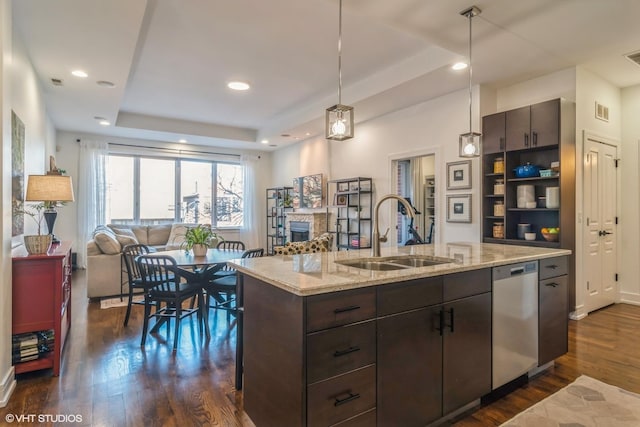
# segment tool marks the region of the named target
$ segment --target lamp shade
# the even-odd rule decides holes
[[[55,175],[30,175],[27,182],[26,201],[61,202],[70,202],[74,201],[74,196],[71,176]]]

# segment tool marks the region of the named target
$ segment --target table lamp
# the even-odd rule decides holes
[[[53,233],[53,229],[57,215],[56,207],[58,202],[70,202],[74,201],[74,195],[71,177],[53,173],[45,175],[30,175],[28,180],[25,201],[32,201],[43,202],[45,207],[44,216],[53,243],[60,243]]]

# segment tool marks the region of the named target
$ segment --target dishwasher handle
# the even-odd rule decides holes
[[[525,270],[524,266],[517,266],[519,267],[514,267],[510,269],[510,275],[513,276],[522,274],[526,271]]]

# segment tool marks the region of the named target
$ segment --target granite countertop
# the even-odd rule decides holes
[[[571,254],[571,250],[522,246],[480,243],[457,242],[444,244],[407,246],[382,248],[381,256],[415,255],[424,255],[451,260],[451,262],[432,266],[386,271],[374,271],[341,265],[337,261],[371,257],[371,250],[367,249],[284,256],[269,256],[258,258],[235,259],[230,262],[238,271],[299,296],[306,296],[421,278],[448,274],[509,264]]]

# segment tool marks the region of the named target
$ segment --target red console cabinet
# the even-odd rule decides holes
[[[17,363],[15,367],[15,373],[22,373],[42,369],[53,368],[53,376],[59,376],[61,356],[70,326],[71,318],[71,242],[62,242],[51,246],[47,254],[37,255],[29,255],[23,246],[13,250],[12,256],[13,274],[12,284],[13,288],[12,304],[12,334],[18,334],[53,329],[54,333],[54,346],[53,351],[36,360]]]

